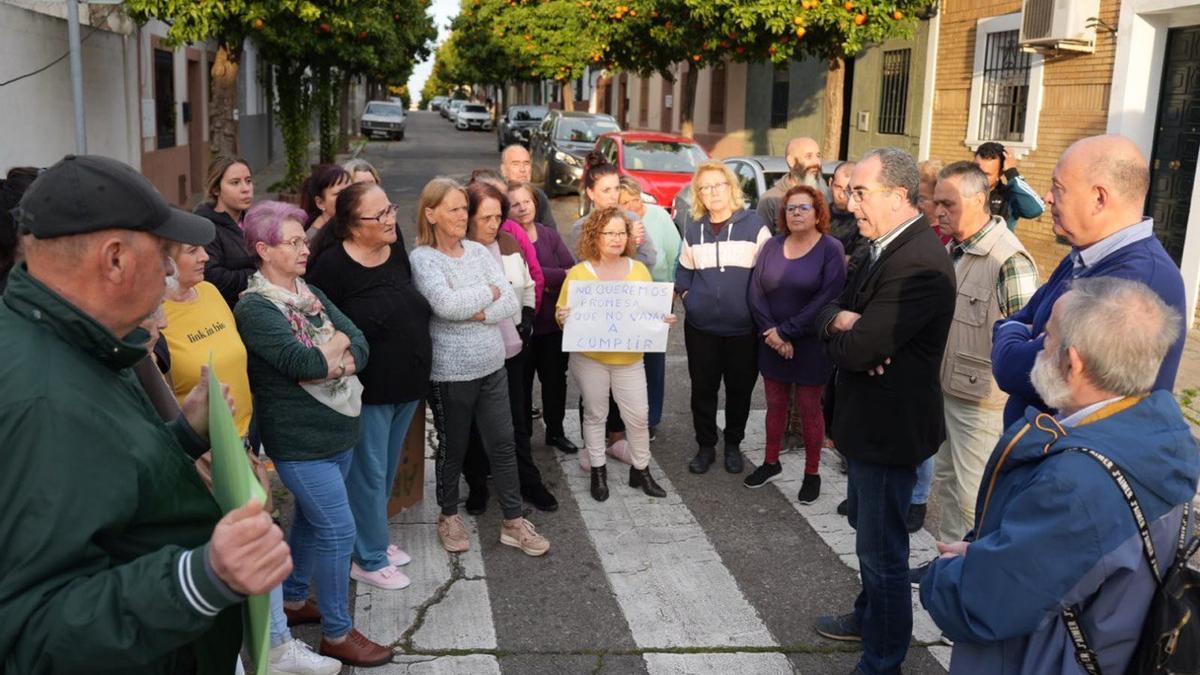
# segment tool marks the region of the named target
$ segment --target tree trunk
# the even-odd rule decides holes
[[[682,98],[680,110],[680,134],[688,138],[694,138],[694,114],[697,84],[699,72],[697,68],[688,63],[682,90]]]
[[[571,81],[560,81],[560,90],[563,108],[564,111],[574,111],[573,91],[571,85]]]
[[[343,74],[340,78],[338,96],[339,102],[338,150],[344,152],[349,150],[348,141],[353,132],[351,121],[350,98],[350,84],[352,77],[348,74]]]
[[[842,120],[844,112],[844,98],[845,66],[844,59],[840,56],[829,59],[827,66],[824,105],[824,135],[821,147],[822,155],[830,159],[840,157]]]
[[[238,123],[234,115],[237,104],[237,79],[241,54],[241,44],[232,49],[224,45],[219,48],[210,72],[211,84],[211,93],[209,101],[209,128],[211,153],[212,157],[236,157],[238,153]]]

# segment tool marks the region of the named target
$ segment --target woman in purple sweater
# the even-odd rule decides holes
[[[833,367],[824,353],[813,321],[819,311],[842,292],[846,279],[846,266],[842,244],[829,234],[830,210],[818,190],[804,185],[792,187],[785,195],[778,222],[785,224],[784,231],[763,244],[752,273],[748,294],[751,311],[765,346],[759,349],[759,368],[764,380],[767,403],[766,426],[766,456],[763,464],[743,481],[747,488],[758,488],[780,475],[779,453],[792,406],[796,407],[801,419],[806,456],[805,475],[798,499],[803,504],[813,503],[820,494],[819,464],[825,431],[821,405],[821,394]]]
[[[537,204],[533,187],[526,182],[511,182],[509,186],[508,195],[510,207],[509,216],[523,228],[533,245],[545,279],[543,294],[533,325],[533,333],[530,343],[530,360],[524,372],[525,400],[532,402],[533,379],[536,374],[542,385],[542,417],[546,427],[545,443],[565,453],[576,453],[579,448],[564,435],[563,422],[565,412],[566,378],[568,355],[562,351],[562,331],[554,318],[555,304],[567,272],[576,262],[557,231],[534,222]]]

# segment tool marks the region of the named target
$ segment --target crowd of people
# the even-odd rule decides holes
[[[577,457],[597,503],[609,499],[608,461],[629,465],[628,487],[656,499],[668,495],[651,473],[651,448],[664,415],[665,353],[563,351],[574,281],[670,282],[681,301],[695,451],[686,468],[704,475],[718,459],[730,475],[746,472],[742,447],[759,374],[766,394],[765,459],[741,480],[756,489],[783,475],[780,456],[798,435],[805,459],[800,504],[820,498],[822,451],[835,448],[849,483],[839,510],[854,529],[863,587],[849,612],[819,618],[818,634],[864,645],[856,673],[899,673],[912,637],[911,585],[953,647],[952,672],[1069,672],[1089,657],[1113,673],[1130,661],[1155,580],[1123,496],[1088,450],[1120,467],[1140,499],[1155,542],[1172,551],[1200,478],[1200,453],[1170,392],[1183,346],[1183,280],[1142,213],[1149,175],[1145,158],[1127,138],[1104,136],[1080,140],[1060,157],[1044,203],[1021,177],[1010,151],[988,142],[971,162],[920,162],[894,147],[875,150],[823,176],[819,144],[801,137],[786,146],[791,172],[750,209],[733,173],[722,161],[703,162],[690,180],[691,221],[681,234],[663,208],[643,202],[639,185],[596,154],[588,156],[582,183],[591,210],[561,236],[544,193],[530,182],[530,154],[518,144],[503,150],[499,170],[477,169],[465,184],[439,176],[420,191],[413,248],[407,248],[378,171],[362,160],[313,167],[299,204],[255,200],[253,169],[241,158],[216,158],[210,168],[204,202],[192,214],[172,207],[132,168],[102,157],[70,156],[47,170],[15,170],[0,186],[7,226],[0,229],[0,345],[10,357],[0,368],[1,491],[8,506],[0,524],[0,662],[15,671],[231,672],[241,644],[241,602],[252,593],[271,597],[271,668],[276,673],[335,673],[345,664],[367,667],[390,662],[393,650],[356,630],[349,608],[350,580],[389,592],[408,587],[410,556],[389,536],[387,507],[413,417],[428,403],[436,431],[437,536],[446,552],[461,553],[471,546],[458,489],[465,480],[467,514],[482,514],[494,493],[503,517],[497,540],[536,558],[552,547],[524,515],[524,502],[545,513],[559,508],[533,457],[534,415],[545,423],[544,445]],[[268,460],[295,505],[286,535],[268,505],[255,502],[222,515],[213,500],[207,422],[210,364],[221,381],[251,466],[270,495]],[[1047,207],[1070,252],[1044,283],[1013,225]],[[922,527],[931,490],[940,504],[939,559],[909,569],[909,534]],[[568,375],[577,386],[582,449],[566,436]],[[322,639],[315,652],[288,627],[319,622]],[[716,421],[724,385],[724,426]]]

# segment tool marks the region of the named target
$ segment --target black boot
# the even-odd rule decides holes
[[[630,487],[636,488],[640,487],[645,494],[652,497],[662,498],[666,496],[666,491],[654,481],[647,467],[639,470],[631,466],[629,476],[629,483]]]
[[[705,474],[715,459],[715,448],[710,446],[701,446],[693,459],[688,466],[690,472],[697,474]]]
[[[606,466],[591,467],[591,494],[595,500],[602,502],[607,500],[609,496],[609,491],[607,483],[607,475]]]
[[[733,474],[740,474],[744,469],[744,463],[743,458],[740,452],[740,448],[738,444],[733,444],[726,442],[724,450],[724,463],[726,471]]]
[[[552,512],[558,510],[558,503],[554,495],[550,493],[542,483],[538,483],[527,489],[522,489],[522,495],[525,500],[535,506],[538,510],[546,512]]]
[[[578,452],[579,448],[570,440],[564,435],[547,435],[546,440],[546,445],[557,449],[566,454],[574,454]]]

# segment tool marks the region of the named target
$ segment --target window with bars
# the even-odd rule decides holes
[[[878,134],[904,134],[906,127],[911,49],[905,49],[885,51],[883,55],[880,106],[878,116]]]
[[[1024,142],[1025,125],[1029,99],[1031,63],[1031,54],[1021,51],[1019,44],[1019,30],[990,32],[986,36],[982,74],[982,90],[979,108],[979,125],[976,136],[981,139],[1015,142]]]
[[[774,72],[772,91],[770,128],[783,128],[787,126],[788,118],[788,101],[790,90],[790,72],[788,68],[776,68]]]
[[[724,63],[718,63],[711,72],[709,123],[711,127],[724,128],[725,122],[726,82],[726,67]]]

